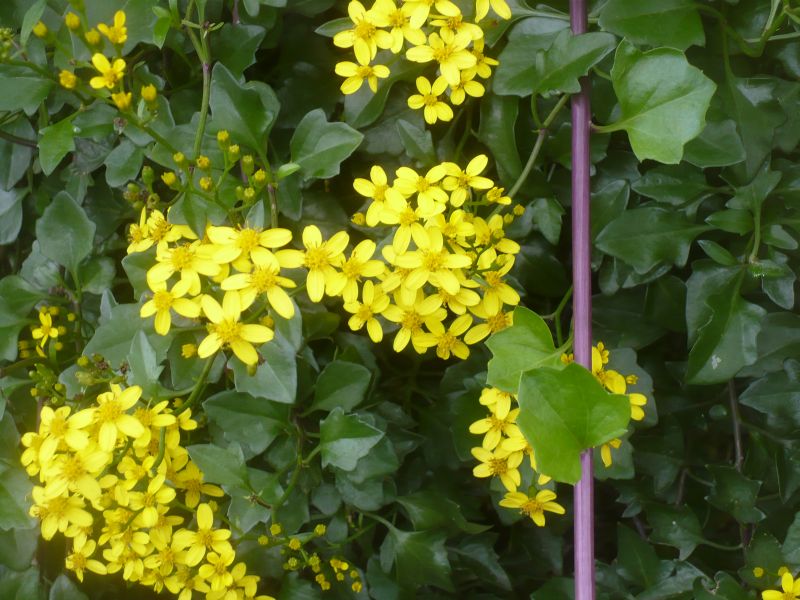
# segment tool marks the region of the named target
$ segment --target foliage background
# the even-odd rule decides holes
[[[716,85],[704,129],[676,165],[637,160],[624,133],[601,132],[592,137],[592,226],[595,276],[594,335],[612,349],[612,367],[640,374],[642,390],[653,389],[645,421],[616,454],[612,469],[598,469],[596,533],[600,598],[753,598],[757,590],[775,586],[779,566],[800,567],[800,445],[800,320],[795,309],[800,187],[796,148],[800,137],[800,48],[791,1],[610,0],[593,4],[591,27],[626,39],[641,50],[666,46],[679,50]],[[325,521],[328,542],[364,572],[366,597],[570,598],[571,532],[569,514],[540,529],[495,506],[500,490],[472,477],[468,424],[484,415],[476,400],[484,381],[489,352],[477,347],[467,362],[450,363],[393,352],[345,330],[340,307],[302,304],[302,315],[283,326],[252,386],[236,373],[234,398],[206,394],[208,428],[191,441],[223,449],[236,443],[244,454],[215,455],[225,468],[246,457],[251,477],[264,477],[264,497],[284,483],[272,475],[313,449],[322,421],[374,428],[375,438],[359,438],[302,468],[291,497],[274,517],[291,531]],[[293,159],[292,134],[304,118],[314,119],[312,135],[340,120],[364,135],[353,155],[327,169],[307,169],[286,179],[279,188],[281,222],[296,231],[313,221],[327,234],[345,227],[361,203],[349,185],[373,164],[425,166],[489,151],[498,177],[509,189],[521,173],[537,137],[530,95],[547,70],[547,61],[532,61],[568,25],[566,1],[532,7],[512,0],[513,20],[494,24],[486,42],[501,64],[484,99],[469,101],[453,125],[439,124],[426,131],[420,114],[405,106],[418,67],[401,64],[375,97],[364,90],[343,100],[332,67],[343,56],[317,28],[346,14],[346,4],[332,0],[245,0],[237,4],[240,23],[232,25],[233,2],[208,0],[207,19],[224,25],[210,37],[213,68],[210,128],[202,147],[213,157],[215,130],[269,137],[270,158],[279,163]],[[170,169],[169,151],[116,120],[116,111],[98,102],[65,121],[78,107],[75,97],[45,84],[43,76],[0,64],[0,265],[0,355],[8,365],[15,362],[17,334],[32,322],[35,303],[63,293],[61,270],[51,259],[70,251],[82,273],[80,294],[88,348],[114,365],[135,364],[140,351],[164,367],[161,383],[178,390],[197,375],[180,367],[180,339],[156,337],[137,316],[143,271],[125,253],[124,227],[139,214],[122,193],[144,163]],[[37,529],[26,513],[29,484],[18,463],[17,435],[34,427],[35,409],[24,370],[3,370],[0,493],[0,597],[83,598],[61,574],[64,553],[57,543],[39,547]],[[507,232],[524,246],[513,273],[526,306],[552,315],[569,288],[569,134],[567,110],[551,126],[538,161],[515,198],[531,207]],[[170,7],[154,0],[86,2],[94,21],[107,20],[121,7],[130,15],[126,51],[137,57],[141,79],[164,83],[159,129],[190,156],[199,110],[202,69],[187,37],[152,9]],[[321,597],[310,581],[282,571],[279,559],[251,542],[242,546],[243,557],[281,599]],[[56,31],[67,2],[13,0],[0,5],[0,25],[30,33],[29,8]],[[621,111],[611,83],[614,54],[609,52],[590,72],[595,123],[614,123]],[[263,528],[267,513],[245,501],[246,491],[230,483],[229,519]],[[91,597],[141,597],[142,590],[91,576],[80,588]],[[52,229],[45,215],[64,192],[82,206],[83,217],[60,219]],[[32,62],[45,64],[43,44],[32,36],[27,45]],[[207,207],[182,207],[187,222],[205,222]],[[556,102],[533,95],[542,115]],[[555,65],[566,65],[571,54],[549,54]],[[568,507],[570,488],[561,486],[560,497]],[[371,514],[395,524],[390,531]],[[568,309],[559,325],[568,330]]]

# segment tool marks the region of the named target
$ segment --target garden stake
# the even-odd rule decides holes
[[[581,80],[581,92],[572,97],[572,231],[573,279],[574,354],[576,362],[591,370],[591,281],[590,258],[590,157],[589,153],[590,109],[587,78]],[[595,600],[594,561],[593,468],[591,450],[586,450],[581,457],[582,477],[575,486],[574,501],[574,540],[575,596],[577,600]],[[573,34],[577,35],[585,32],[587,27],[585,0],[570,0],[570,17]]]

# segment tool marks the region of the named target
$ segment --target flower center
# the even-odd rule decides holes
[[[455,344],[457,339],[453,334],[449,332],[445,332],[439,340],[438,339],[437,350],[443,352],[451,352]]]
[[[439,251],[422,251],[423,254],[422,267],[430,271],[436,271],[442,269],[445,256],[444,250]]]
[[[361,274],[360,272],[363,266],[363,262],[355,258],[351,258],[344,262],[341,268],[343,273],[347,279],[354,280],[358,280]]]
[[[184,244],[173,249],[170,257],[170,261],[173,267],[177,271],[181,271],[189,268],[193,262],[194,256],[194,249],[188,244]]]
[[[492,316],[487,319],[487,323],[492,333],[499,331],[506,328],[509,324],[507,315],[502,312]]]
[[[237,239],[237,245],[243,252],[248,253],[259,246],[259,232],[251,228],[247,228],[241,230]]]
[[[240,335],[242,324],[236,320],[230,319],[224,319],[221,323],[215,324],[211,326],[214,333],[216,333],[220,338],[223,344],[229,345],[234,341],[240,339]]]
[[[439,101],[438,96],[430,93],[423,96],[423,99],[425,106],[435,106]]]
[[[421,326],[423,322],[423,318],[417,313],[413,311],[407,311],[404,315],[401,323],[401,327],[409,330],[413,332],[421,329]]]
[[[305,258],[305,266],[310,269],[321,269],[329,264],[329,260],[328,253],[324,246],[306,249]]]
[[[98,421],[102,423],[107,422],[114,422],[120,417],[123,412],[119,403],[115,400],[109,400],[100,405],[98,412]]]
[[[501,475],[505,474],[508,470],[508,466],[507,462],[505,458],[493,458],[489,460],[489,466],[491,471],[493,475]]]
[[[417,221],[417,216],[415,212],[411,207],[408,207],[402,211],[399,216],[399,224],[402,226],[409,226]]]
[[[355,37],[367,40],[375,35],[376,27],[366,19],[362,19],[355,25],[354,29],[354,33]]]
[[[371,77],[373,74],[373,68],[368,65],[362,65],[358,67],[356,74],[359,77],[363,79]]]
[[[165,291],[157,291],[154,295],[153,300],[155,307],[158,312],[165,311],[170,309],[173,302],[173,297],[171,292]]]
[[[250,274],[250,285],[260,293],[266,292],[277,285],[276,274],[268,268],[257,268]]]
[[[529,516],[532,514],[541,513],[543,510],[542,504],[535,500],[531,499],[521,506],[520,510],[524,515]]]

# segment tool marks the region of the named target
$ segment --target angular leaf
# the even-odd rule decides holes
[[[562,30],[547,51],[537,53],[534,59],[536,69],[531,73],[532,77],[530,84],[532,93],[544,94],[555,91],[570,93],[580,92],[579,78],[587,74],[590,68],[599,62],[616,48],[616,38],[608,33],[596,32],[574,35],[568,30]]]
[[[227,449],[211,444],[195,444],[187,447],[190,457],[197,465],[203,474],[205,481],[222,485],[246,487],[247,477],[247,468],[240,449],[238,453],[233,449]]]
[[[42,254],[59,264],[68,268],[73,274],[77,272],[78,266],[83,259],[91,253],[93,246],[94,235],[96,227],[95,223],[89,219],[82,207],[77,204],[66,192],[60,192],[54,198],[41,217],[36,223],[36,233]]]
[[[713,478],[713,484],[707,499],[710,504],[729,514],[741,523],[757,523],[765,518],[764,513],[755,506],[758,499],[758,494],[762,482],[747,478],[734,467],[719,465],[709,465],[708,468]]]
[[[210,422],[220,428],[226,441],[239,443],[246,453],[253,456],[263,453],[272,442],[288,425],[285,406],[246,394],[231,390],[218,393],[203,402],[203,408]]]
[[[617,545],[618,551],[617,562],[620,573],[624,578],[637,584],[647,589],[656,583],[660,569],[660,561],[653,547],[637,534],[618,523],[617,528]]]
[[[3,92],[0,96],[0,111],[14,112],[22,110],[29,116],[36,112],[40,104],[48,95],[54,84],[53,80],[41,76],[30,69],[21,67],[14,67],[7,65],[0,65],[0,88]]]
[[[692,45],[704,45],[705,39],[703,28],[699,15],[691,0],[650,0],[643,2],[636,0],[610,0],[603,7],[600,14],[599,23],[602,29],[626,38],[635,44],[646,44],[652,46],[667,46],[683,50]]]
[[[239,360],[232,360],[235,382],[237,391],[248,393],[257,398],[263,398],[286,404],[292,404],[296,401],[297,385],[297,363],[294,347],[280,335],[276,335],[273,340],[261,346],[258,350],[264,360],[258,365],[254,375],[249,374],[247,367]]]
[[[630,404],[627,396],[608,394],[591,373],[577,363],[570,363],[562,370],[543,367],[525,372],[521,376],[518,400],[520,407],[517,423],[535,452],[538,469],[558,481],[574,484],[581,478],[580,454],[583,450],[597,446],[625,433],[630,416]]]
[[[391,548],[398,581],[405,586],[416,588],[421,585],[432,585],[448,591],[454,590],[450,577],[450,566],[444,542],[446,537],[443,532],[406,532],[391,526],[387,542]]]
[[[702,168],[711,167],[719,167],[737,164],[743,161],[747,155],[736,128],[736,124],[733,120],[727,119],[722,121],[709,121],[699,136],[686,144],[684,154],[684,160],[694,165]]]
[[[345,411],[350,411],[363,401],[372,377],[371,372],[362,365],[346,361],[336,360],[328,364],[320,374],[316,384],[313,404],[309,410],[321,410],[330,411],[337,407],[341,407]]]
[[[329,123],[322,109],[315,109],[307,114],[298,125],[292,137],[290,145],[292,161],[300,165],[306,179],[315,178],[327,178],[335,176],[339,173],[341,163],[354,152],[363,139],[363,135],[345,123]]]
[[[367,454],[380,440],[384,436],[383,432],[368,423],[356,415],[346,414],[342,409],[337,407],[320,423],[320,442],[322,462],[323,467],[330,465],[349,472],[355,469],[358,460]]]
[[[681,161],[684,144],[699,135],[705,126],[705,114],[717,86],[696,67],[691,66],[680,51],[668,48],[661,48],[642,53],[627,41],[623,41],[618,48],[611,74],[614,88],[620,103],[621,119],[610,125],[599,127],[597,131],[606,132],[627,130],[633,150],[639,160],[652,159],[669,164],[675,164]]]
[[[40,164],[45,175],[51,174],[66,155],[75,150],[74,132],[71,116],[59,122],[49,126],[41,130],[38,142]]]
[[[652,542],[670,545],[679,550],[679,559],[684,560],[693,552],[697,545],[703,542],[702,528],[697,517],[688,506],[677,507],[662,505],[650,504],[645,507],[648,522],[654,528],[651,536]]]

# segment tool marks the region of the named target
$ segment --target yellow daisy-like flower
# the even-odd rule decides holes
[[[229,347],[240,360],[248,365],[255,365],[258,361],[258,355],[253,345],[266,343],[274,337],[274,333],[270,328],[257,324],[247,324],[241,322],[241,304],[239,292],[226,292],[221,306],[213,297],[206,295],[202,296],[201,305],[204,313],[211,322],[208,327],[209,334],[200,344],[197,351],[200,358],[206,358],[217,352],[220,348]]]
[[[197,303],[184,297],[189,290],[191,284],[189,280],[180,280],[173,286],[172,290],[168,290],[166,282],[161,281],[154,284],[152,288],[154,292],[153,297],[142,305],[140,312],[142,319],[155,315],[154,327],[156,332],[162,335],[167,335],[171,326],[171,310],[182,316],[192,319],[200,316],[200,308]]]
[[[529,517],[536,525],[541,527],[545,525],[545,512],[552,512],[556,514],[565,514],[565,509],[559,504],[555,502],[556,494],[550,490],[540,490],[533,498],[522,492],[508,492],[505,496],[499,503],[502,507],[517,509],[523,514]]]
[[[34,486],[31,493],[34,505],[29,510],[30,515],[40,519],[41,525],[41,535],[46,540],[52,539],[57,532],[65,532],[69,527],[74,526],[82,528],[91,527],[93,523],[92,515],[85,508],[85,501],[80,495],[71,495],[48,497],[45,492],[45,488],[38,486]]]
[[[365,223],[370,227],[374,227],[379,223],[380,215],[383,210],[387,195],[397,195],[399,192],[389,185],[387,175],[382,167],[376,165],[371,167],[370,172],[370,179],[360,178],[356,178],[353,183],[353,187],[358,194],[364,197],[372,200],[367,209],[365,217]]]
[[[471,448],[472,455],[481,462],[473,470],[473,475],[478,478],[493,477],[498,477],[509,492],[515,492],[521,483],[521,476],[518,468],[523,459],[523,452],[511,452],[501,449],[489,451],[482,447]]]
[[[411,270],[402,283],[403,287],[412,290],[420,289],[426,282],[437,288],[441,288],[453,296],[459,292],[461,285],[455,270],[469,267],[472,261],[466,254],[454,254],[445,248],[443,235],[439,229],[431,227],[424,230],[425,236],[420,235],[414,239],[418,247],[417,251],[410,251],[396,257],[395,264],[402,268]]]
[[[103,54],[95,53],[92,57],[91,62],[100,75],[93,77],[90,81],[90,86],[95,89],[100,89],[104,87],[110,90],[114,88],[120,81],[123,77],[126,66],[125,60],[119,58],[115,59],[112,64]]]
[[[428,18],[432,8],[436,10],[439,14],[449,16],[455,16],[461,14],[461,9],[450,0],[404,0],[406,4],[410,5],[413,9],[411,19],[412,24],[416,27],[420,27],[425,23]]]
[[[621,448],[622,440],[618,438],[615,438],[606,443],[601,445],[600,450],[601,455],[601,459],[605,467],[607,468],[611,466],[613,462],[611,450]]]
[[[203,564],[198,571],[199,576],[209,582],[211,591],[214,592],[222,590],[233,583],[233,577],[228,568],[233,562],[235,558],[235,552],[231,549],[222,552],[218,554],[214,552],[209,553],[206,558],[208,564]]]
[[[94,415],[94,420],[98,428],[98,447],[105,452],[113,451],[119,436],[127,436],[135,439],[144,433],[144,426],[135,418],[126,412],[134,406],[141,396],[143,390],[138,386],[133,386],[123,389],[115,384],[110,384],[110,391],[98,395],[97,400],[98,405]]]
[[[448,121],[452,120],[453,116],[452,108],[438,98],[444,93],[447,88],[448,82],[444,77],[437,78],[432,85],[426,77],[421,76],[416,79],[417,90],[421,93],[413,95],[408,98],[408,106],[413,109],[417,109],[424,108],[423,114],[426,122],[430,124],[435,124],[437,120]]]
[[[360,241],[352,251],[350,257],[342,261],[340,268],[341,271],[330,290],[331,295],[342,295],[344,302],[351,302],[356,300],[358,296],[358,284],[362,278],[375,278],[382,275],[386,267],[382,261],[372,259],[376,246],[375,242],[369,239]]]
[[[336,74],[346,78],[340,88],[341,92],[346,95],[352,94],[358,91],[366,80],[373,93],[377,92],[378,79],[388,78],[390,72],[389,68],[384,65],[357,64],[349,61],[343,61],[336,64],[335,69]]]
[[[476,12],[475,21],[478,22],[482,20],[488,13],[490,5],[495,13],[502,19],[506,20],[511,18],[512,14],[506,0],[476,0]]]
[[[199,503],[200,498],[202,494],[215,497],[223,497],[224,493],[222,489],[216,485],[205,483],[203,474],[194,462],[189,461],[176,477],[175,482],[176,487],[185,490],[185,504],[190,508],[195,508]]]
[[[459,338],[470,326],[472,322],[472,315],[464,314],[456,318],[447,329],[440,321],[431,321],[428,336],[430,336],[432,346],[436,348],[436,353],[438,357],[444,360],[448,359],[453,355],[463,360],[467,359],[470,352],[469,347]]]
[[[380,11],[368,10],[357,0],[351,0],[348,5],[348,16],[354,24],[352,28],[337,33],[332,40],[335,46],[342,48],[348,48],[353,47],[357,61],[361,64],[367,64],[375,57],[378,48],[389,49],[393,44],[393,38],[388,32],[380,28],[388,25],[387,16]]]
[[[400,352],[411,342],[416,352],[423,355],[427,349],[435,343],[424,334],[423,325],[429,329],[436,327],[433,323],[443,321],[447,314],[446,310],[441,307],[441,300],[436,296],[425,297],[421,289],[419,290],[413,303],[404,303],[399,295],[395,293],[395,304],[390,304],[382,313],[387,320],[399,324],[400,328],[396,334],[393,343],[394,352]]]
[[[214,250],[212,246],[202,245],[200,241],[196,241],[189,243],[183,243],[171,248],[165,244],[158,246],[156,256],[157,264],[150,268],[147,273],[147,283],[152,290],[160,283],[166,281],[175,273],[179,274],[181,280],[188,281],[189,285],[188,293],[193,296],[200,293],[201,286],[200,275],[211,277],[218,275],[221,269],[219,263],[213,259]]]
[[[343,262],[343,253],[349,241],[349,237],[346,232],[340,231],[334,234],[329,240],[323,241],[321,232],[316,225],[308,225],[303,229],[302,238],[305,247],[304,264],[308,271],[306,283],[308,295],[312,302],[319,302],[325,294],[334,295],[331,290],[338,285],[339,274],[334,267],[338,267]]]
[[[40,326],[32,329],[32,336],[34,340],[39,340],[38,345],[42,349],[49,339],[56,339],[59,335],[58,327],[53,325],[52,316],[50,313],[44,310],[39,310],[39,316]]]
[[[406,198],[416,195],[416,201],[423,212],[432,216],[438,214],[439,210],[435,203],[446,204],[448,196],[441,186],[441,181],[447,173],[444,166],[440,164],[433,167],[424,174],[420,174],[408,167],[401,167],[396,170],[396,178],[392,187]]]
[[[762,600],[794,600],[800,597],[800,579],[796,580],[793,578],[792,574],[788,572],[784,572],[781,577],[781,591],[777,590],[767,590],[762,593]]]
[[[222,289],[226,291],[237,290],[241,297],[241,305],[243,309],[249,307],[259,295],[265,294],[272,308],[282,317],[288,319],[292,318],[295,313],[294,305],[284,288],[293,288],[297,286],[292,280],[280,275],[280,259],[275,256],[270,256],[268,260],[262,262],[262,257],[256,258],[254,267],[249,273],[237,273],[226,278],[221,284]],[[277,255],[283,255],[280,251]]]
[[[519,413],[519,408],[511,410],[509,404],[503,403],[497,403],[489,416],[472,423],[469,428],[470,433],[484,435],[482,447],[487,450],[493,450],[499,445],[504,435],[510,437],[519,430],[513,426]]]
[[[426,44],[426,35],[420,28],[424,22],[424,16],[421,21],[417,18],[413,19],[415,11],[414,4],[407,2],[398,7],[393,0],[376,0],[372,10],[383,14],[388,22],[389,32],[392,37],[393,42],[390,50],[395,54],[400,53],[405,39],[414,45]]]
[[[126,17],[125,13],[120,10],[115,13],[113,23],[111,27],[101,22],[97,27],[103,35],[105,35],[114,45],[121,45],[125,43],[127,39],[127,28],[125,27]]]
[[[457,164],[451,162],[443,163],[447,174],[442,183],[444,189],[451,192],[450,197],[450,203],[456,207],[462,206],[469,196],[471,189],[482,190],[487,190],[493,187],[494,183],[491,179],[480,175],[485,169],[488,163],[488,157],[484,154],[480,154],[471,160],[463,171]]]
[[[420,45],[409,49],[406,54],[406,58],[413,62],[426,63],[434,60],[438,63],[442,76],[449,85],[454,86],[458,85],[460,81],[460,71],[474,67],[477,61],[475,57],[467,48],[472,41],[469,34],[465,33],[454,34],[448,30],[441,30],[441,34],[433,33],[429,36],[427,45]]]
[[[484,39],[482,38],[473,42],[473,46],[471,51],[476,60],[475,68],[478,76],[487,80],[491,75],[491,68],[499,64],[498,60],[484,56]]]
[[[251,262],[258,260],[259,264],[267,264],[272,254],[270,250],[283,247],[291,241],[292,235],[288,229],[280,228],[274,228],[263,230],[250,227],[245,227],[237,229],[230,227],[218,227],[212,226],[207,229],[207,236],[214,246],[213,258],[215,262],[222,264],[231,263],[234,268],[241,272],[248,272],[252,267]]]
[[[113,102],[117,108],[121,111],[125,111],[130,107],[132,100],[132,92],[121,92],[112,93],[111,96]]]
[[[89,437],[85,429],[93,420],[93,409],[84,409],[72,415],[70,407],[64,406],[55,409],[46,405],[40,410],[40,421],[39,434],[42,438],[38,458],[41,463],[48,463],[58,449],[62,442],[72,450],[77,451],[83,450],[88,445]]]
[[[66,556],[65,565],[68,569],[73,570],[81,583],[83,581],[84,571],[88,570],[97,574],[107,574],[106,566],[98,560],[90,558],[96,548],[96,541],[87,539],[86,535],[81,534],[73,539],[72,546],[72,552]]]
[[[477,72],[475,68],[461,71],[459,84],[450,88],[450,102],[454,105],[461,105],[465,100],[467,95],[473,97],[482,97],[485,93],[485,87],[479,82],[474,79]]]
[[[208,503],[201,503],[197,508],[196,514],[197,526],[195,530],[182,529],[176,532],[173,537],[181,549],[188,548],[186,559],[186,564],[190,566],[197,565],[203,558],[208,550],[221,554],[231,551],[231,547],[228,541],[231,535],[229,530],[213,529],[213,512]]]
[[[352,315],[348,321],[348,325],[352,330],[357,331],[366,326],[370,338],[377,344],[383,340],[383,331],[381,325],[376,316],[384,312],[390,303],[390,299],[383,291],[379,285],[375,285],[372,281],[368,280],[363,283],[361,292],[362,298],[361,303],[356,300],[344,302],[344,309]]]
[[[501,309],[494,311],[489,311],[480,304],[470,308],[471,312],[476,316],[485,321],[476,325],[469,330],[465,335],[464,340],[467,344],[472,345],[479,342],[487,337],[491,334],[504,329],[513,323],[513,312],[505,312]]]

